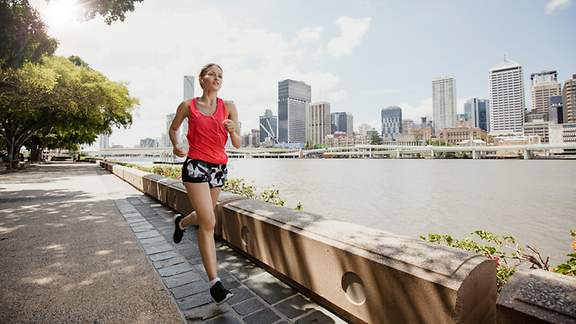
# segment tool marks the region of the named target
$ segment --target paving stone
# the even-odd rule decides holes
[[[150,230],[148,231],[135,233],[135,236],[139,239],[149,238],[154,237],[159,237],[160,235],[160,233],[158,231],[154,230]]]
[[[132,226],[137,226],[142,224],[140,223],[144,223],[148,224],[148,222],[145,218],[141,217],[132,217],[126,219],[126,222]]]
[[[302,295],[298,294],[294,297],[286,300],[274,306],[275,309],[279,311],[287,317],[291,319],[295,318],[307,312],[318,305],[306,299]]]
[[[158,269],[159,269],[172,266],[178,264],[180,264],[186,262],[186,260],[185,258],[181,256],[177,256],[172,258],[160,261],[154,261],[153,263],[155,268]]]
[[[146,254],[150,255],[160,253],[169,251],[174,250],[173,246],[169,245],[171,244],[163,243],[165,244],[159,244],[152,246],[143,246],[144,250],[145,250]]]
[[[241,268],[235,269],[228,268],[227,270],[229,271],[231,275],[238,279],[238,280],[243,281],[255,276],[256,276],[266,271],[252,264]]]
[[[263,273],[244,282],[244,284],[263,299],[270,304],[273,304],[279,301],[287,298],[297,293],[291,288],[277,279],[268,273]]]
[[[208,291],[205,292],[202,292],[197,294],[178,299],[176,301],[181,310],[185,311],[202,305],[208,304],[212,302],[212,299]]]
[[[209,284],[201,280],[197,280],[187,284],[177,287],[170,289],[176,299],[178,299],[199,293],[200,292],[209,290]]]
[[[274,324],[289,324],[289,322],[282,320],[283,321],[274,322]]]
[[[246,323],[255,324],[269,324],[280,319],[280,317],[270,309],[266,308],[258,312],[243,318],[243,319]]]
[[[299,319],[294,323],[299,324],[345,324],[345,321],[332,314],[326,314],[320,310],[316,310],[311,313]]]
[[[226,313],[231,311],[230,306],[226,304],[218,305],[214,303],[210,303],[208,304],[196,307],[184,312],[184,315],[187,320],[196,321],[204,321]]]
[[[194,270],[193,269],[186,261],[186,263],[182,263],[160,269],[158,269],[158,273],[163,277],[167,277]]]
[[[173,251],[169,251],[161,253],[150,255],[148,255],[151,261],[155,262],[156,261],[160,261],[169,259],[180,255],[174,250]]]
[[[248,289],[244,287],[236,287],[238,288],[233,288],[229,290],[235,295],[229,299],[227,303],[231,305],[233,305],[241,302],[248,299],[257,296],[254,294]]]
[[[229,312],[225,314],[209,320],[207,321],[202,321],[201,323],[206,324],[238,324],[242,323],[232,315]],[[199,323],[201,322],[193,322],[195,323]]]
[[[195,272],[191,271],[179,274],[170,277],[166,277],[162,278],[168,288],[173,288],[187,284],[200,279],[200,276]]]
[[[232,306],[235,311],[242,316],[248,315],[265,308],[266,306],[261,301],[256,298],[252,298],[254,299],[249,299],[233,306]]]
[[[141,225],[143,226],[133,227],[132,230],[135,234],[136,233],[144,232],[152,230],[154,230],[154,227],[150,225]]]
[[[147,244],[159,242],[165,242],[165,239],[161,236],[156,236],[156,237],[141,239],[140,238],[140,243],[145,244]]]

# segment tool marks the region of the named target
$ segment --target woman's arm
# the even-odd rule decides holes
[[[171,124],[168,132],[170,140],[173,146],[173,152],[176,156],[181,157],[185,157],[187,154],[180,148],[179,144],[179,140],[177,137],[177,133],[184,119],[188,117],[188,105],[186,101],[184,101],[178,106],[177,110],[176,115]]]
[[[241,145],[240,130],[238,126],[238,114],[237,109],[235,105],[232,101],[226,101],[225,104],[229,114],[228,119],[224,120],[224,125],[227,131],[229,132],[232,144],[236,148],[240,148]]]

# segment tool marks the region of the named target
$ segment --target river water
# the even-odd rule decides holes
[[[289,207],[294,207],[299,202],[303,203],[304,210],[330,218],[341,220],[416,238],[427,233],[445,233],[460,237],[468,236],[474,230],[481,229],[514,236],[522,243],[532,245],[551,258],[553,265],[565,260],[565,255],[570,253],[571,240],[569,230],[576,229],[576,161],[540,160],[419,160],[369,159],[229,159],[229,177],[241,178],[261,189],[273,186],[280,190],[280,196],[286,200]]]

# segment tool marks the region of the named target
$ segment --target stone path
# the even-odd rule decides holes
[[[299,323],[345,323],[342,319],[308,299],[296,291],[239,254],[221,242],[216,242],[218,259],[220,268],[219,275],[225,285],[234,293],[234,297],[227,302],[219,306],[212,302],[208,290],[208,279],[204,271],[196,242],[196,227],[191,227],[187,230],[181,244],[172,244],[172,219],[176,216],[173,212],[149,197],[143,195],[139,197],[117,200],[116,205],[140,242],[142,247],[176,301],[189,323]]]
[[[183,323],[344,323],[341,319],[306,298],[221,242],[217,242],[217,254],[221,270],[218,275],[235,294],[228,302],[218,306],[210,300],[207,280],[196,244],[196,230],[190,227],[180,245],[173,245],[171,238],[173,212],[110,173],[93,164],[80,164],[61,163],[39,165],[22,171],[0,174],[0,323]]]

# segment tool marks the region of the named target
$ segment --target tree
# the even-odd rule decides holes
[[[91,68],[78,58],[67,59],[62,57],[45,57],[40,64],[26,63],[23,67],[8,74],[0,93],[0,135],[6,143],[10,160],[14,162],[20,149],[24,143],[29,143],[35,151],[45,146],[54,147],[71,147],[78,144],[92,143],[98,134],[111,132],[112,126],[121,127],[128,127],[132,122],[131,110],[139,102],[129,95],[126,85],[108,80],[105,76]]]
[[[45,27],[36,10],[32,9],[27,0],[0,0],[0,45],[0,69],[20,68],[27,61],[34,62],[38,62],[44,54],[52,55],[57,47],[57,41],[46,34]]]
[[[125,20],[125,13],[130,11],[130,12],[135,10],[134,2],[141,2],[144,0],[85,0],[86,10],[86,16],[90,19],[94,18],[97,15],[104,17],[106,23],[110,24],[113,22],[118,20],[123,21]]]
[[[376,133],[372,133],[370,139],[370,144],[373,145],[379,145],[383,144],[382,138]]]

